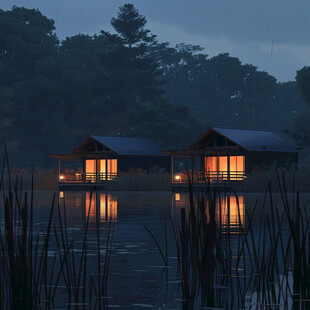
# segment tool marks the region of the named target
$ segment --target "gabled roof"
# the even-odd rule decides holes
[[[274,133],[270,131],[266,130],[232,128],[214,127],[209,129],[206,133],[196,140],[194,143],[196,143],[202,140],[208,136],[212,132],[218,133],[219,135],[223,136],[232,142],[249,151],[263,151],[286,152],[298,152],[296,145],[285,140]]]
[[[159,156],[165,156],[165,154],[161,153],[160,149],[160,145],[151,139],[141,138],[116,137],[102,136],[92,136],[90,137],[107,147],[116,153],[120,155],[124,155]]]

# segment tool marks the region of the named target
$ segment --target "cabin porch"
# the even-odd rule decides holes
[[[192,152],[192,155],[186,154],[186,152],[171,152],[171,164],[172,178],[171,180],[173,185],[184,184],[188,184],[189,180],[195,184],[206,184],[204,183],[218,184],[230,182],[238,182],[243,181],[246,177],[246,165],[245,163],[246,159],[245,155],[211,154],[204,152]]]
[[[114,181],[118,179],[118,158],[101,158],[103,157],[91,158],[86,155],[81,158],[70,154],[71,155],[57,155],[58,161],[59,161],[58,170],[59,184],[86,184],[103,183],[111,181]],[[71,162],[71,166],[69,169],[70,164]]]

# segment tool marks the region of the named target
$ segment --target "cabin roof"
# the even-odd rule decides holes
[[[121,137],[99,136],[90,136],[94,139],[120,155],[129,155],[152,156],[164,156],[167,154],[163,154],[160,149],[160,145],[154,141],[150,139],[144,138],[137,138]]]
[[[296,145],[284,139],[272,132],[267,130],[248,129],[232,128],[216,127],[211,128],[204,134],[194,142],[194,144],[198,143],[209,135],[212,131],[221,135],[245,149],[249,151],[263,151],[286,152],[298,152]]]

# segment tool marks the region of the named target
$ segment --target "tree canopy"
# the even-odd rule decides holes
[[[15,7],[7,11],[0,10],[0,141],[9,145],[15,165],[38,166],[49,165],[48,154],[70,151],[90,134],[150,137],[162,143],[163,148],[185,147],[211,125],[242,127],[268,128],[276,131],[292,125],[294,119],[304,113],[306,106],[297,87],[309,105],[309,67],[297,72],[297,82],[279,83],[274,77],[250,64],[244,64],[236,57],[223,53],[210,58],[201,46],[182,43],[172,46],[167,42],[158,42],[147,26],[147,19],[140,14],[134,5],[128,3],[120,7],[117,17],[111,19],[114,32],[103,30],[93,35],[76,34],[61,41],[57,39],[54,21],[46,17],[38,10]]]
[[[306,66],[301,69],[297,71],[296,79],[297,83],[298,86],[300,90],[304,100],[309,106],[310,104],[310,66]]]

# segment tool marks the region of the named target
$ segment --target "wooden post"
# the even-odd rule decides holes
[[[95,163],[95,170],[96,174],[95,172],[96,177],[95,181],[96,179],[96,184],[98,182],[97,177],[98,173],[98,169],[97,165],[98,167],[97,162],[97,158],[95,161],[96,165]]]
[[[81,175],[82,182],[84,182],[85,184],[86,180],[86,159],[83,158],[82,163],[82,177]]]
[[[230,156],[227,156],[227,180],[230,181]]]
[[[105,168],[106,172],[106,178],[104,179],[108,180],[108,159],[105,160],[106,170]]]
[[[61,170],[59,169],[61,169],[60,162],[60,157],[59,159],[58,172],[58,182],[60,179]]]

